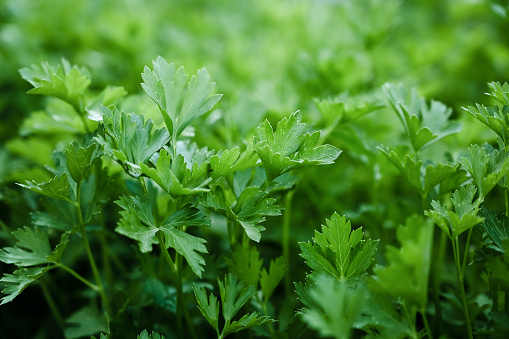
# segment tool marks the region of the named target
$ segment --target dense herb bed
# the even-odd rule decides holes
[[[314,338],[318,336],[340,338],[509,337],[509,185],[509,84],[494,81],[508,79],[507,7],[494,3],[413,1],[319,2],[296,1],[292,7],[263,0],[252,6],[229,1],[180,5],[157,1],[150,7],[132,0],[125,8],[77,0],[82,12],[62,17],[70,9],[61,1],[36,4],[22,0],[3,4],[0,13],[5,20],[0,36],[6,47],[1,62],[9,88],[0,94],[0,107],[6,118],[1,130],[0,162],[0,259],[2,291],[0,317],[2,336],[65,338],[212,338],[237,337]],[[51,17],[73,18],[95,14],[96,27],[87,35],[76,19],[52,48],[48,44],[58,27],[33,28]],[[15,37],[33,36],[23,44],[8,44]],[[105,21],[122,26],[100,31]],[[440,19],[433,15],[439,7],[446,14]],[[114,19],[117,9],[131,14]],[[451,52],[451,41],[457,44],[458,55]],[[171,36],[171,47],[160,42]],[[240,34],[231,34],[233,24]],[[33,51],[42,51],[38,61]]]

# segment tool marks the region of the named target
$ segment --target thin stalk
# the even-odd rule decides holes
[[[68,272],[72,275],[90,288],[95,291],[99,291],[99,287],[94,284],[90,282],[90,281],[83,277],[71,268],[65,265],[61,264],[57,266],[60,267]]]
[[[175,135],[175,130],[171,137],[171,149],[172,155],[171,153],[172,159],[173,162],[175,158],[176,160],[177,154],[177,137]]]
[[[491,271],[487,266],[487,274],[490,292],[493,302],[493,304],[492,309],[496,312],[500,311],[499,310],[499,292],[498,287],[493,281]]]
[[[504,312],[505,310],[506,314],[509,309],[509,295],[508,291],[502,291],[503,294],[504,292]]]
[[[291,294],[292,287],[291,283],[290,256],[290,227],[292,207],[292,202],[295,190],[291,190],[285,198],[284,204],[285,210],[283,214],[282,246],[283,252],[283,256],[286,262],[287,266],[287,272],[284,278],[284,283],[287,296]]]
[[[463,258],[462,266],[461,268],[462,270],[461,273],[463,277],[465,272],[466,267],[466,263],[468,255],[469,247],[469,245],[471,238],[473,228],[470,228],[468,232],[467,239],[465,245],[464,253]]]
[[[237,243],[238,231],[238,227],[235,221],[229,221],[227,222],[228,228],[228,236],[231,249],[233,250],[233,249]]]
[[[105,235],[101,233],[99,236],[99,239],[101,244],[102,254],[102,265],[104,268],[104,272],[105,278],[107,283],[110,284],[112,283],[113,279],[110,260],[109,261],[110,255],[110,251],[105,238]]]
[[[40,279],[40,285],[41,285],[44,296],[53,314],[61,330],[63,331],[64,327],[64,322],[62,317],[54,301],[54,300],[49,291],[44,280],[45,279]]]
[[[405,303],[402,303],[402,307],[405,315],[407,319],[409,324],[411,324],[412,330],[412,334],[413,332],[412,338],[416,338],[417,339],[419,337],[417,332],[415,324],[416,322],[416,313],[414,312],[411,313],[408,309]]]
[[[505,213],[508,218],[509,216],[509,190],[506,189],[504,193],[505,201],[506,212]]]
[[[144,178],[140,176],[139,178],[138,176],[138,181],[139,181],[143,191],[146,196],[148,196],[148,192],[145,182]]]
[[[188,326],[192,338],[197,338],[195,331],[184,303],[183,295],[182,282],[182,278],[181,274],[183,263],[183,259],[181,255],[176,252],[175,261],[172,260],[167,250],[164,245],[164,241],[162,233],[158,233],[159,244],[162,252],[166,260],[172,271],[176,277],[177,301],[177,322],[179,337],[184,337],[184,334],[182,326],[182,318],[184,318]]]
[[[170,256],[170,255],[164,244],[164,240],[163,236],[161,232],[158,232],[157,235],[159,242],[160,248],[163,256],[167,262],[172,272],[176,275],[177,275],[177,267],[174,262]]]
[[[501,291],[498,293],[502,293],[504,294],[503,296],[504,300],[504,304],[502,309],[507,313],[507,312],[509,309],[509,291]]]
[[[172,271],[176,276],[177,302],[176,306],[177,312],[177,319],[176,319],[179,338],[183,338],[184,334],[182,324],[182,307],[181,300],[182,294],[181,277],[177,265],[175,264],[179,258],[175,257],[175,263],[170,256],[164,244],[164,238],[162,233],[158,232],[157,234],[161,251],[163,256],[167,262],[170,267]]]
[[[460,262],[460,257],[459,244],[458,237],[455,237],[452,241],[454,258],[457,271],[458,275],[458,279],[461,299],[463,307],[467,333],[469,339],[473,339],[473,336],[471,326],[466,297],[464,286],[464,278],[462,269],[462,265]]]
[[[183,258],[181,254],[177,253],[175,259],[177,266],[177,297],[177,320],[180,324],[183,316],[187,325],[192,338],[197,339],[197,335],[196,334],[189,315],[184,299],[184,295],[182,285],[182,280]]]
[[[443,324],[442,313],[439,295],[440,291],[440,287],[441,275],[444,259],[447,237],[446,233],[441,230],[440,233],[440,237],[438,247],[438,251],[435,251],[436,255],[436,258],[432,264],[432,274],[433,296],[433,300],[435,308],[434,329],[438,328],[438,333],[443,333]]]
[[[86,232],[85,225],[83,219],[81,208],[80,200],[81,190],[81,182],[77,184],[77,200],[76,204],[78,215],[80,233],[81,233],[87,254],[98,290],[100,296],[106,309],[107,317],[111,317],[112,313],[110,305],[106,295],[102,281],[94,258],[91,249]]]
[[[428,339],[432,339],[433,338],[432,335],[431,328],[429,327],[429,323],[425,312],[425,308],[424,308],[420,311],[424,325]]]
[[[268,312],[266,300],[262,301],[257,292],[256,297],[256,298],[262,307],[262,309],[264,313],[265,316],[270,316]],[[271,322],[268,323],[269,330],[272,337],[274,334],[274,329]]]
[[[269,185],[273,180],[275,178],[267,178],[260,187],[260,190],[263,192],[265,192]]]
[[[317,142],[317,147],[323,144],[329,137],[334,130],[338,125],[341,120],[341,116],[337,116],[339,117],[336,117],[330,126],[328,126],[324,131],[323,129],[321,134],[320,132],[320,137],[318,143]]]

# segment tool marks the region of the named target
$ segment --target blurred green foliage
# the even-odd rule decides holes
[[[8,231],[30,224],[29,211],[37,211],[41,203],[36,196],[16,185],[27,180],[44,181],[53,176],[44,167],[51,163],[54,149],[63,151],[84,128],[72,107],[53,98],[25,95],[31,87],[20,76],[19,69],[46,61],[53,65],[61,64],[63,58],[84,68],[92,81],[86,92],[99,104],[107,101],[125,111],[142,113],[159,128],[165,125],[156,107],[142,92],[140,72],[158,55],[191,71],[206,67],[223,98],[214,110],[195,122],[192,129],[186,131],[200,147],[219,150],[250,142],[259,123],[267,118],[275,127],[275,122],[297,110],[301,111],[303,121],[322,131],[320,142],[334,145],[344,152],[333,166],[306,169],[298,174],[302,180],[287,202],[287,215],[268,219],[260,252],[267,260],[281,254],[282,220],[291,224],[289,272],[291,281],[302,281],[306,272],[299,257],[299,241],[308,242],[316,228],[335,211],[346,215],[354,225],[363,225],[366,237],[380,240],[387,245],[398,245],[396,230],[412,213],[422,213],[437,196],[420,194],[376,147],[386,145],[400,154],[415,156],[417,152],[407,139],[405,129],[382,90],[383,83],[403,83],[425,97],[439,101],[452,109],[452,118],[462,124],[462,131],[423,149],[415,160],[426,166],[441,163],[454,165],[468,155],[467,147],[474,143],[497,145],[496,135],[460,108],[482,103],[489,106],[496,101],[484,95],[488,82],[509,80],[509,3],[501,1],[479,0],[297,0],[275,1],[194,0],[190,1],[140,0],[107,1],[93,0],[0,0],[0,204],[0,242],[4,245],[13,245]],[[22,337],[37,333],[42,321],[18,328],[24,304],[30,297],[43,298],[35,291],[27,292],[27,298],[0,310],[0,328]],[[505,208],[501,190],[496,187],[484,203],[498,213]],[[210,241],[209,252],[225,252],[220,244]],[[149,286],[157,293],[175,293],[156,286]],[[135,311],[126,309],[126,316],[137,316]],[[118,174],[118,167],[109,170]]]

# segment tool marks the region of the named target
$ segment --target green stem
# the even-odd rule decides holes
[[[81,191],[81,182],[77,184],[77,201],[76,206],[78,214],[79,226],[80,232],[82,235],[83,240],[87,254],[98,290],[100,296],[106,309],[107,317],[108,318],[112,316],[112,311],[109,302],[105,293],[104,287],[93,255],[91,249],[88,239],[83,218],[82,214],[80,201]]]
[[[505,201],[506,212],[505,212],[507,217],[509,217],[509,190],[506,189],[504,193]]]
[[[197,336],[195,332],[194,327],[191,321],[187,308],[185,304],[184,295],[182,285],[182,280],[183,258],[181,254],[176,253],[175,259],[177,267],[177,277],[176,275],[177,280],[176,284],[177,290],[177,320],[180,324],[182,321],[182,317],[184,318],[187,325],[192,338],[197,339]]]
[[[435,307],[434,329],[436,330],[438,327],[438,332],[443,334],[443,323],[441,306],[440,301],[440,284],[446,246],[447,236],[445,232],[441,230],[440,233],[440,237],[438,247],[438,251],[435,251],[436,257],[432,264],[432,273],[433,295],[433,300]]]
[[[177,155],[177,137],[175,135],[175,130],[171,137],[171,149],[172,155],[171,153],[172,158],[171,158],[173,162],[176,159]]]
[[[237,237],[238,231],[237,233],[235,221],[227,221],[228,231],[228,236],[231,249],[233,250],[237,242]]]
[[[148,192],[145,182],[144,178],[140,176],[139,178],[138,176],[138,179],[142,188],[143,191],[146,196],[148,196]]]
[[[508,293],[509,291],[505,290],[507,291],[502,291],[500,292],[504,293],[504,310],[506,314],[509,309],[509,293]]]
[[[499,292],[498,287],[493,281],[491,271],[487,266],[487,273],[488,281],[490,292],[492,298],[493,304],[492,308],[494,312],[498,312],[499,310]]]
[[[41,285],[44,296],[53,314],[61,330],[63,331],[64,327],[64,322],[62,317],[54,301],[54,300],[49,291],[44,280],[46,279],[40,279],[40,285]]]
[[[107,284],[111,284],[113,281],[110,259],[110,250],[105,238],[105,235],[101,233],[99,236],[100,244],[101,242],[102,256],[102,265],[104,269],[104,273]]]
[[[90,281],[83,277],[71,268],[65,265],[61,264],[59,264],[58,267],[60,267],[68,272],[72,275],[90,288],[95,291],[98,291],[99,289],[96,285],[90,282]]]
[[[162,233],[158,231],[157,235],[159,242],[161,252],[163,256],[167,262],[172,272],[176,275],[177,275],[177,268],[169,253],[164,244],[164,238]]]
[[[428,339],[432,339],[433,338],[432,335],[431,328],[429,327],[429,323],[425,312],[425,308],[424,308],[420,311],[424,325]]]
[[[407,319],[409,324],[411,324],[412,330],[412,338],[419,338],[416,328],[415,323],[416,325],[416,313],[414,312],[411,313],[408,309],[405,303],[403,301],[402,306],[403,310],[405,315]]]
[[[284,278],[285,289],[288,297],[291,293],[292,287],[291,283],[290,256],[290,229],[292,206],[292,202],[295,190],[291,190],[285,198],[284,204],[285,210],[283,215],[282,246],[283,252],[283,256],[286,262],[288,270]]]
[[[256,298],[261,305],[262,305],[262,309],[264,313],[265,316],[270,316],[267,307],[267,301],[265,300],[262,301],[260,298],[258,292],[256,295]],[[274,335],[274,330],[273,326],[271,322],[269,322],[268,325],[271,336],[272,338]]]
[[[464,276],[469,249],[469,245],[472,233],[473,228],[470,228],[468,232],[467,239],[465,245],[464,253],[463,257],[462,268],[461,266],[462,271],[461,272],[462,276]]]
[[[458,237],[455,237],[452,241],[454,258],[457,271],[458,275],[458,279],[461,299],[463,307],[467,333],[469,339],[473,339],[473,337],[467,303],[465,290],[464,287],[464,278],[462,268],[460,261],[460,257],[459,244]]]

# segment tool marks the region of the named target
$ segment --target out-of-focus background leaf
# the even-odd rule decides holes
[[[265,117],[273,123],[297,110],[301,110],[304,121],[323,131],[321,140],[344,150],[336,165],[309,169],[298,173],[303,179],[292,201],[290,212],[293,252],[298,253],[297,241],[309,241],[314,229],[335,211],[345,215],[374,238],[384,238],[386,229],[393,229],[407,217],[398,211],[420,211],[420,198],[376,148],[382,144],[406,150],[403,126],[388,105],[381,89],[385,82],[400,83],[417,88],[420,95],[440,101],[453,109],[452,117],[462,123],[463,131],[459,137],[451,136],[425,150],[421,157],[430,161],[457,159],[472,142],[496,142],[495,136],[459,108],[493,101],[484,95],[488,82],[509,80],[509,40],[508,3],[500,1],[478,0],[297,0],[275,1],[194,0],[190,1],[142,0],[103,1],[99,0],[0,0],[0,217],[2,245],[13,243],[5,231],[29,224],[28,210],[36,210],[37,202],[33,195],[15,186],[15,182],[49,180],[49,173],[43,166],[50,164],[53,150],[66,148],[74,132],[49,123],[45,115],[64,118],[70,108],[56,100],[24,94],[31,88],[20,76],[18,69],[45,61],[57,65],[63,57],[73,64],[86,67],[92,81],[88,90],[91,96],[99,94],[106,86],[123,86],[128,94],[120,108],[145,114],[163,127],[156,107],[142,91],[140,72],[159,55],[194,74],[195,70],[206,67],[223,98],[215,110],[193,124],[196,143],[216,150],[235,146],[252,137],[253,130]],[[276,255],[280,254],[279,246],[281,217],[268,220],[264,236]],[[302,268],[295,268],[292,279],[297,281],[303,274]],[[2,311],[2,326],[11,326],[9,319]]]

